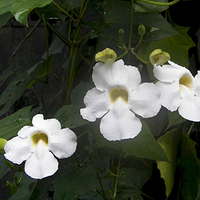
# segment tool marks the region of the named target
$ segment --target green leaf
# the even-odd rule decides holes
[[[191,38],[187,35],[188,28],[186,27],[182,27],[178,26],[177,25],[176,30],[180,33],[163,39],[161,37],[160,40],[151,42],[143,42],[139,48],[138,53],[138,55],[142,57],[144,59],[148,60],[151,52],[156,49],[161,49],[169,53],[171,57],[171,60],[176,63],[185,67],[188,67],[189,65],[188,50],[195,45]],[[152,72],[152,65],[151,65],[147,67],[149,67]]]
[[[63,127],[73,128],[75,127],[82,126],[82,125],[90,123],[89,121],[83,119],[81,115],[80,114],[80,109],[78,107],[71,105],[67,106],[64,106],[60,109],[58,111],[55,116],[55,118],[59,120]]]
[[[64,171],[60,176],[55,179],[55,188],[54,199],[57,200],[63,199],[64,200],[69,200],[67,199],[73,200],[77,199],[82,195],[83,195],[88,191],[92,191],[96,190],[96,174],[93,165],[90,165],[90,166],[82,170],[76,166],[67,166]]]
[[[197,195],[199,182],[200,172],[200,161],[197,157],[196,155],[196,151],[195,147],[196,143],[192,140],[190,139],[188,134],[184,134],[182,138],[181,155],[179,167],[182,173],[181,177],[182,183],[181,181],[182,185],[181,192],[184,200],[190,200],[195,199]]]
[[[145,12],[152,13],[161,12],[169,8],[167,7],[169,6],[162,6],[148,3],[140,1],[135,1],[133,7],[134,5],[134,9],[138,12]],[[168,3],[168,0],[152,0],[155,2],[164,3]]]
[[[7,12],[1,15],[0,16],[0,29],[3,25],[4,27],[7,23],[13,16],[10,12]]]
[[[73,9],[80,7],[81,7],[82,3],[83,0],[66,0],[67,4]]]
[[[0,180],[9,170],[10,172],[10,169],[6,163],[5,162],[5,158],[3,154],[1,154],[0,157],[0,165],[1,163],[0,172]]]
[[[31,106],[27,107],[26,107],[9,116],[4,118],[1,120],[0,121],[0,137],[5,139],[9,139],[14,136],[16,136],[18,131],[24,126],[27,125],[31,125],[30,114]]]
[[[31,178],[25,174],[24,173],[22,180],[18,186],[17,187],[14,193],[8,200],[25,200],[30,199],[32,193],[36,185],[37,181],[37,180]],[[20,177],[22,172],[17,172],[16,175],[18,177],[18,181]]]
[[[179,146],[181,135],[181,133],[179,129],[175,129],[173,130],[168,132],[162,136],[158,139],[158,143],[161,145],[165,152],[169,161],[170,162],[157,161],[157,166],[160,171],[161,176],[164,180],[166,188],[166,196],[168,197],[170,194],[172,190],[174,183],[174,179],[175,171],[177,166],[178,160],[178,154]]]
[[[153,136],[149,128],[146,123],[143,122],[142,130],[136,138],[127,140],[123,140],[121,141],[122,143],[123,152],[124,152],[128,155],[132,155],[139,158],[145,158],[153,160],[162,161],[168,161],[167,157],[164,151],[160,145],[157,142]]]
[[[10,83],[1,95],[0,102],[0,108],[1,108],[0,112],[0,116],[7,112],[11,107],[21,96],[26,89],[30,81],[30,77],[28,75],[26,71],[17,75],[15,79],[12,81]]]
[[[11,11],[13,15],[14,15],[16,20],[20,23],[25,25],[28,26],[27,22],[27,18],[29,14],[34,8],[43,7],[48,4],[52,2],[52,0],[19,0],[0,0],[0,14],[3,14],[9,11]]]
[[[132,197],[136,197],[132,199],[139,200],[143,200],[142,196],[141,195],[141,191],[143,186],[149,179],[151,174],[149,168],[148,170],[131,168],[123,168],[119,170],[124,174],[124,176],[119,178],[118,189],[118,195],[119,199],[128,199]]]

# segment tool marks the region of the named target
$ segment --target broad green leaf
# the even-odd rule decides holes
[[[144,2],[137,0],[139,1],[135,1],[133,7],[134,5],[134,9],[138,12],[142,12],[155,13],[161,12],[167,9],[169,7],[167,6],[162,6],[148,3]],[[164,3],[168,3],[168,0],[152,0],[155,2]]]
[[[7,12],[1,15],[0,16],[0,28],[3,26],[7,25],[5,24],[14,16],[9,12]]]
[[[0,75],[0,82],[4,82],[8,77],[14,73],[13,68],[12,70],[12,65],[10,65],[10,66],[6,68],[4,72]]]
[[[26,89],[30,81],[30,77],[28,75],[26,71],[17,75],[16,78],[12,81],[10,83],[1,95],[0,98],[0,116],[7,112],[11,107],[21,96]]]
[[[35,186],[36,186],[37,180],[31,178],[25,174],[24,174],[21,182],[20,183],[17,187],[14,194],[12,194],[12,196],[7,200],[25,200],[30,199],[30,198]],[[20,177],[22,172],[17,172],[16,175],[18,177],[18,181]]]
[[[139,158],[145,158],[153,160],[162,161],[168,161],[167,157],[164,150],[162,148],[157,142],[153,136],[149,128],[146,123],[143,122],[142,130],[136,138],[127,140],[122,140],[122,146],[123,152],[127,154],[128,155],[132,155]]]
[[[166,188],[166,196],[168,197],[170,194],[172,190],[174,183],[174,178],[175,172],[178,162],[178,155],[179,146],[181,135],[181,133],[179,129],[175,129],[173,130],[168,132],[162,136],[158,139],[158,143],[161,145],[165,152],[169,161],[170,162],[157,161],[157,166],[160,171],[161,176],[164,180]]]
[[[0,166],[1,164],[0,171],[0,180],[10,169],[6,163],[5,162],[5,158],[3,154],[1,154],[0,157]]]
[[[131,168],[123,168],[119,170],[124,174],[123,177],[119,177],[118,190],[119,191],[117,195],[119,198],[120,199],[128,199],[132,197],[136,197],[132,199],[139,200],[143,200],[143,199],[141,195],[141,191],[143,186],[149,179],[151,175],[151,171],[149,168],[148,170]]]
[[[55,200],[59,200],[61,199],[66,200],[71,199],[69,200],[74,200],[78,199],[81,195],[83,195],[88,191],[95,191],[96,189],[96,174],[93,165],[90,165],[90,166],[82,170],[76,166],[67,166],[64,171],[60,176],[55,179],[55,189],[54,198]]]
[[[174,111],[176,112],[168,112],[168,119],[169,123],[167,129],[175,125],[180,124],[186,121],[184,118],[182,118],[178,112],[179,111]]]
[[[35,8],[39,7],[43,7],[52,2],[52,0],[19,0],[0,0],[0,14],[3,14],[9,11],[11,11],[15,18],[18,22],[27,26],[27,18],[30,12]]]
[[[22,109],[11,115],[0,120],[0,137],[5,139],[9,139],[14,136],[16,136],[18,131],[24,126],[29,125],[31,125],[30,114],[31,106],[30,106]]]
[[[176,30],[180,33],[176,35],[175,35],[162,39],[161,37],[160,40],[152,42],[143,42],[139,48],[138,53],[138,55],[142,57],[144,59],[148,60],[150,53],[154,50],[159,48],[160,49],[169,53],[171,57],[171,60],[176,63],[185,67],[189,67],[188,51],[191,47],[195,46],[194,42],[192,40],[187,34],[188,28],[186,27],[176,27]],[[148,66],[152,71],[152,65]]]
[[[196,198],[198,190],[199,183],[200,179],[199,180],[200,174],[200,161],[197,157],[196,155],[196,151],[195,147],[196,143],[192,140],[190,139],[188,134],[184,134],[182,137],[181,155],[179,167],[182,173],[181,176],[181,186],[182,184],[181,192],[184,200],[191,200]]]
[[[70,106],[64,106],[60,109],[58,111],[55,116],[55,118],[59,120],[63,127],[73,128],[76,127],[81,126],[85,124],[89,123],[89,121],[83,119],[81,115],[80,114],[80,109],[77,107],[73,105],[68,105]]]
[[[82,3],[83,0],[66,0],[66,3],[73,9],[78,8],[76,7],[81,7]]]

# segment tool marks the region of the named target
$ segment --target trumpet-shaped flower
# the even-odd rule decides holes
[[[119,60],[111,64],[106,64],[98,62],[94,67],[92,76],[95,87],[88,91],[85,96],[84,101],[86,108],[82,108],[80,111],[83,118],[89,121],[94,121],[98,118],[102,117],[100,124],[100,131],[106,139],[111,141],[125,139],[133,138],[137,136],[142,129],[142,125],[140,120],[136,117],[134,113],[135,113],[145,118],[154,117],[159,111],[161,106],[159,96],[160,98],[160,93],[157,89],[153,83],[145,83],[141,84],[141,77],[139,72],[137,68],[132,66],[126,66],[122,60]]]
[[[190,71],[186,68],[176,64],[170,61],[168,61],[169,65],[157,66],[155,63],[154,70],[154,76],[159,80],[156,84],[157,88],[161,91],[161,104],[169,110],[174,111],[178,109],[179,114],[184,118],[188,120],[195,121],[200,121],[200,71],[198,71],[198,73],[194,78],[192,75]]]
[[[32,122],[33,126],[24,126],[18,133],[18,135],[7,142],[4,148],[5,152],[5,157],[13,163],[20,164],[25,160],[25,169],[26,174],[33,178],[37,179],[41,179],[45,177],[53,175],[57,171],[58,167],[58,162],[54,155],[58,158],[66,158],[71,156],[75,152],[77,144],[76,140],[77,138],[74,132],[67,128],[61,129],[61,125],[59,121],[55,119],[50,119],[44,120],[43,116],[42,114],[38,114],[33,117]]]

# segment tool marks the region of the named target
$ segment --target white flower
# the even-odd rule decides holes
[[[110,65],[98,62],[93,69],[93,73],[92,77],[96,87],[88,91],[84,99],[85,106],[87,107],[80,110],[80,111],[83,118],[89,121],[94,121],[98,118],[102,117],[100,125],[100,131],[106,139],[113,141],[116,140],[127,139],[136,137],[142,129],[142,125],[139,119],[135,116],[134,112],[135,113],[145,118],[148,118],[156,115],[159,111],[161,106],[159,98],[160,94],[153,83],[145,83],[141,84],[141,77],[139,72],[137,68],[132,66],[126,66],[122,60],[120,60]]]
[[[184,118],[193,121],[200,121],[200,71],[198,71],[198,73],[194,78],[192,75],[190,71],[186,68],[176,64],[170,61],[168,61],[169,65],[157,66],[156,64],[154,67],[154,76],[159,80],[156,84],[156,85],[161,92],[161,104],[169,110],[174,111],[178,109],[179,114]]]
[[[4,148],[5,152],[5,157],[13,163],[20,164],[25,160],[25,170],[26,174],[33,178],[37,179],[41,179],[45,177],[53,175],[57,171],[58,167],[58,162],[54,155],[58,158],[66,158],[71,156],[75,152],[77,144],[76,140],[77,138],[75,134],[69,128],[61,129],[61,125],[59,121],[55,119],[50,119],[44,120],[43,116],[42,114],[38,114],[33,117],[32,122],[33,126],[24,126],[18,133],[18,135],[7,142]]]

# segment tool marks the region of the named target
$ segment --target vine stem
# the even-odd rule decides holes
[[[120,153],[118,165],[116,178],[114,187],[113,200],[117,199],[116,198],[117,191],[118,181],[120,169],[121,161],[121,150]]]
[[[129,41],[128,48],[131,49],[132,38],[133,26],[133,5],[134,1],[133,3],[134,0],[131,0],[131,19],[130,30]]]
[[[137,0],[140,1],[145,2],[151,4],[162,6],[170,6],[175,4],[181,0],[175,0],[171,2],[165,3],[157,2],[146,0]]]

